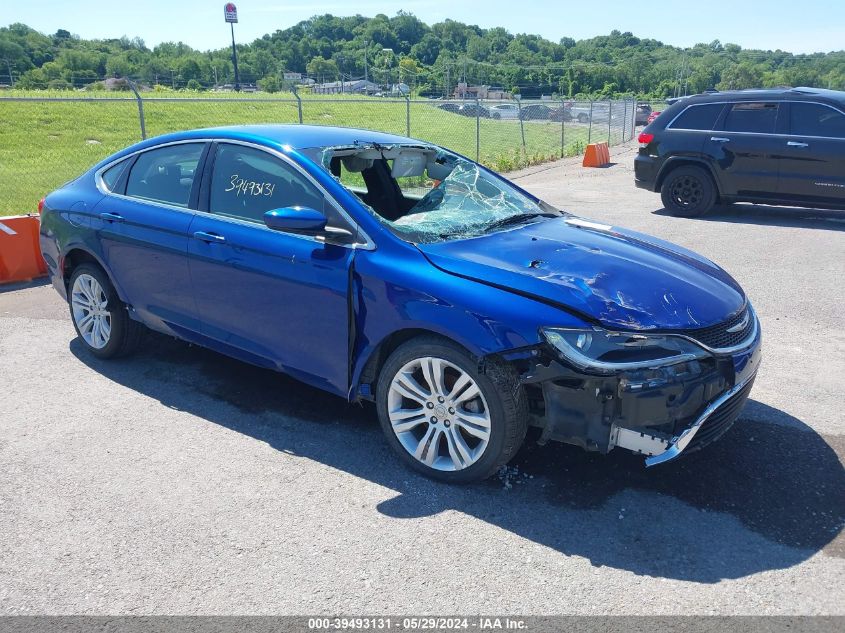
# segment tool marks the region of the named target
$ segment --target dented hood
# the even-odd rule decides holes
[[[611,328],[643,330],[700,328],[722,322],[745,306],[745,295],[735,280],[717,265],[691,251],[647,235],[599,224],[570,216],[547,220],[514,229],[474,238],[418,245],[423,254],[437,267],[447,272],[508,289],[559,305]]]

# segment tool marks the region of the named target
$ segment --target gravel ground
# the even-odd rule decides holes
[[[150,336],[142,352],[131,359],[103,363],[86,354],[75,337],[65,307],[50,286],[39,284],[0,291],[0,614],[354,614],[371,613],[670,614],[845,614],[845,432],[839,390],[845,367],[842,322],[845,213],[741,205],[698,221],[665,216],[658,196],[632,187],[633,147],[614,151],[612,167],[588,170],[570,160],[516,174],[521,185],[553,203],[586,216],[654,234],[690,247],[719,262],[740,281],[754,301],[765,331],[765,361],[743,418],[717,445],[659,468],[644,470],[641,459],[617,450],[604,458],[562,445],[526,444],[506,475],[472,487],[446,487],[421,478],[400,466],[383,443],[372,406],[357,407],[288,379],[164,337]]]

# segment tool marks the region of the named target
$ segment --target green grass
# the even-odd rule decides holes
[[[0,216],[34,212],[40,198],[110,154],[141,139],[137,105],[133,99],[114,101],[14,101],[4,98],[10,96],[89,97],[89,93],[7,92],[0,94]],[[479,123],[478,155],[482,163],[499,171],[507,171],[580,153],[587,141],[587,127],[567,122],[562,153],[561,123],[538,121],[524,122],[525,148],[518,120],[495,121],[482,119]],[[298,123],[296,100],[258,101],[265,94],[233,102],[230,92],[217,101],[156,101],[154,97],[175,95],[146,93],[144,103],[147,136],[153,136],[173,131],[219,125],[254,123]],[[314,96],[303,99],[303,122],[307,124],[334,125],[373,129],[405,135],[406,131],[406,103],[402,101],[348,96],[330,101]],[[434,103],[411,102],[410,130],[411,136],[439,144],[472,158],[476,158],[476,120],[439,110]],[[593,141],[607,140],[607,128],[598,124],[593,131]],[[126,93],[106,93],[110,97],[124,97]],[[618,141],[619,130],[614,130],[614,141]]]

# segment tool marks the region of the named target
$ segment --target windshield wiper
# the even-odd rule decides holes
[[[484,232],[489,232],[496,229],[521,223],[525,221],[540,217],[560,217],[560,215],[556,213],[544,212],[532,212],[534,213],[517,214],[505,217],[497,220],[488,225],[484,228]]]

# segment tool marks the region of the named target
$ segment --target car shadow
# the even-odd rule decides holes
[[[52,283],[47,276],[24,281],[0,284],[0,294],[21,290],[49,285]]]
[[[753,400],[740,422],[714,446],[653,469],[645,469],[641,458],[619,449],[604,457],[561,444],[539,445],[530,437],[508,468],[486,482],[470,486],[449,486],[428,480],[403,467],[384,442],[373,405],[353,405],[277,373],[260,369],[188,344],[151,333],[140,352],[130,359],[103,361],[91,356],[75,338],[69,350],[82,362],[109,379],[172,407],[267,443],[279,451],[311,459],[396,491],[396,496],[377,505],[374,511],[403,520],[454,509],[567,555],[583,556],[595,565],[627,570],[636,574],[709,583],[795,565],[822,551],[828,556],[845,557],[845,473],[839,455],[845,454],[844,438],[823,438],[797,419]]]
[[[721,222],[739,224],[770,225],[799,228],[806,228],[839,231],[845,231],[845,211],[825,209],[815,209],[749,204],[733,204],[726,206],[720,206],[702,217],[694,218],[696,220],[711,222]],[[655,215],[673,217],[672,213],[663,207],[652,212]]]

